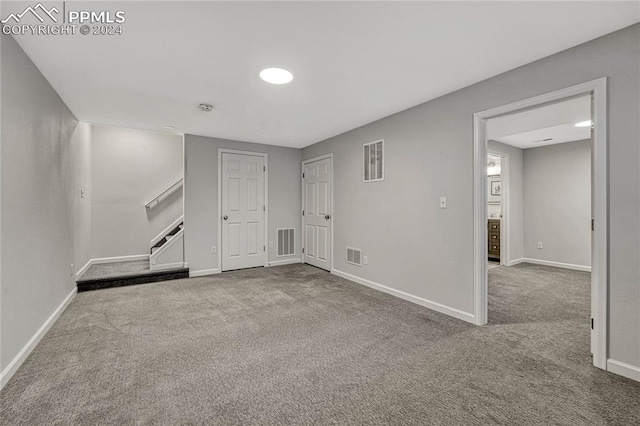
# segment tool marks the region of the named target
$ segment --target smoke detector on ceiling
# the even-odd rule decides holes
[[[198,109],[199,109],[204,112],[209,112],[213,110],[213,106],[209,104],[202,103],[198,105]]]

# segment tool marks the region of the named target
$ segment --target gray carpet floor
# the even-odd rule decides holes
[[[309,266],[296,265],[231,272],[221,275],[79,293],[0,394],[0,425],[81,424],[146,424],[295,425],[318,424],[362,425],[367,424],[438,425],[640,425],[640,383],[593,368],[589,351],[589,274],[526,264],[490,269],[490,325],[480,328],[345,280]]]
[[[121,277],[136,276],[142,274],[151,273],[149,260],[141,260],[137,261],[129,261],[98,264],[90,266],[84,274],[80,277],[78,281]]]

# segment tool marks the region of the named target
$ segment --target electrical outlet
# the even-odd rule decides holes
[[[440,198],[440,208],[442,209],[446,209],[447,207],[447,197],[443,197],[445,196],[441,197]]]
[[[274,243],[273,241],[269,241],[269,248],[273,248],[274,247]]]
[[[73,276],[74,276],[75,272],[74,268],[74,264],[70,264],[70,275]]]
[[[217,252],[216,246],[212,246],[211,248],[211,252],[212,254],[216,254]]]
[[[366,256],[363,256],[363,263],[364,265],[368,265],[368,256],[364,255]]]
[[[538,242],[537,244],[537,248],[539,249],[543,249],[543,244],[542,242]]]

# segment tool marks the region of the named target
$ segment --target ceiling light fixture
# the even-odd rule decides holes
[[[163,127],[168,130],[174,130],[175,128],[174,126],[166,125]]]
[[[579,122],[575,124],[575,127],[587,127],[591,126],[592,123],[591,120],[589,120],[585,121]]]
[[[199,109],[204,112],[209,112],[213,110],[213,106],[209,104],[202,103],[198,105],[198,109]]]
[[[292,73],[284,69],[278,68],[268,68],[260,71],[260,78],[266,82],[277,85],[287,84],[293,80],[293,76]]]

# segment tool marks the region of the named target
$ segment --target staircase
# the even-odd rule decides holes
[[[93,290],[156,282],[189,277],[189,270],[184,260],[184,217],[182,216],[177,219],[150,241],[149,248],[150,254],[148,259],[108,263],[100,263],[92,265],[76,282],[79,292]],[[148,210],[158,207],[168,195],[182,186],[184,180],[180,179],[145,205]]]
[[[150,241],[150,269],[154,271],[175,268],[186,267],[184,260],[184,226],[183,217],[180,217]]]
[[[148,259],[140,261],[131,261],[92,265],[76,282],[77,286],[78,292],[111,288],[179,279],[189,277],[189,272],[188,268],[178,268],[155,271],[150,270]]]
[[[150,249],[150,254],[153,254],[166,244],[168,243],[183,229],[184,225],[182,220],[179,225],[174,228],[152,245]],[[154,243],[153,239],[151,243]]]

